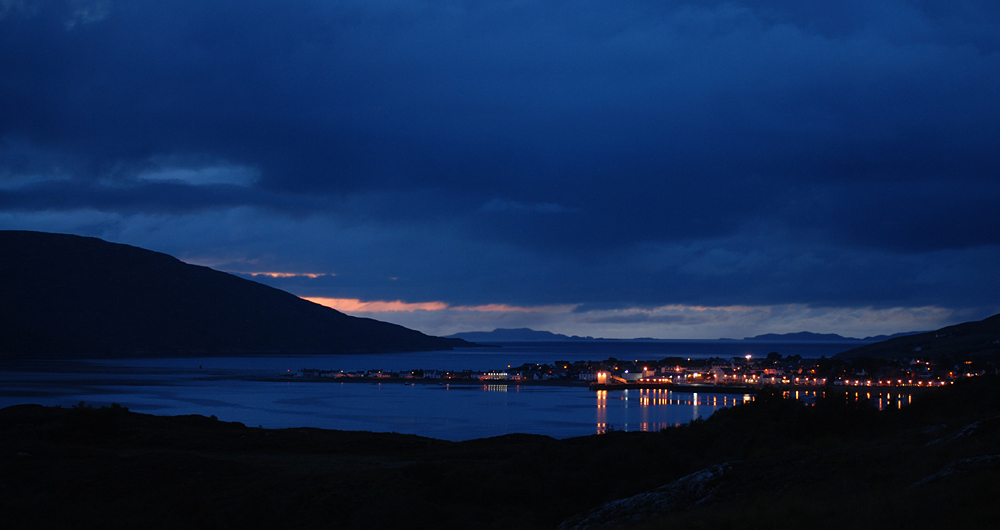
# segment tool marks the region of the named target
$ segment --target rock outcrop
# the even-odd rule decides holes
[[[735,463],[727,462],[704,469],[681,478],[670,484],[632,497],[612,501],[566,521],[559,526],[557,530],[592,530],[612,527],[626,523],[632,523],[674,511],[684,509],[710,500],[722,481],[734,467]]]

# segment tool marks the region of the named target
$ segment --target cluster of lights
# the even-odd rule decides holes
[[[717,383],[728,381],[747,384],[758,384],[765,381],[774,384],[820,386],[827,384],[827,378],[817,377],[793,377],[788,375],[763,377],[759,374],[751,373],[728,375],[718,378]],[[846,386],[884,386],[937,387],[949,385],[952,381],[933,381],[908,379],[886,380],[854,379],[845,379],[837,382]],[[685,368],[678,365],[668,370],[678,375],[669,375],[665,377],[641,377],[636,382],[646,384],[667,384],[679,382],[679,380],[694,380],[712,382],[712,374],[699,372],[685,373]],[[626,383],[624,379],[615,376],[608,372],[597,372],[598,383],[605,384],[615,381]],[[746,355],[747,363],[751,361],[752,355]],[[966,373],[965,377],[971,377],[978,374]],[[643,371],[648,373],[648,368],[644,366]],[[811,373],[816,374],[814,369]]]
[[[944,386],[952,383],[948,381],[922,381],[904,380],[898,379],[900,380],[880,380],[875,382],[875,384],[870,380],[845,380],[843,383],[848,386],[910,386],[923,387]]]

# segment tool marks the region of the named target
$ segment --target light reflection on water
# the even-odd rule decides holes
[[[881,411],[891,407],[900,409],[905,405],[912,404],[913,393],[884,390],[880,391],[859,391],[836,389],[831,391],[833,396],[843,396],[843,399],[851,401],[869,401]],[[802,401],[807,405],[814,405],[817,398],[821,398],[827,395],[826,391],[789,391],[783,391],[783,397],[797,399]]]
[[[597,425],[596,432],[600,434],[613,430],[638,431],[655,431],[689,422],[698,418],[706,418],[719,409],[731,406],[751,400],[752,396],[748,394],[720,394],[700,392],[677,392],[665,389],[643,389],[616,391],[600,390],[595,392],[596,396]]]
[[[912,403],[913,396],[909,393],[900,393],[888,391],[882,391],[872,392],[868,391],[864,392],[847,392],[847,399],[851,399],[858,400],[865,399],[871,402],[877,406],[878,410],[883,410],[887,408],[893,407],[901,409],[905,405]]]
[[[206,375],[203,370],[159,370],[133,366],[124,371],[92,366],[85,369],[71,369],[0,371],[0,407],[26,403],[68,407],[82,401],[95,406],[119,404],[136,412],[169,415],[196,414],[268,428],[314,427],[333,429],[407,433],[449,440],[463,440],[515,433],[541,434],[562,438],[600,433],[611,429],[626,431],[654,431],[711,415],[717,409],[742,401],[742,396],[670,392],[657,390],[591,391],[585,387],[503,384],[433,384],[251,381],[229,377],[219,368]]]
[[[679,392],[660,389],[592,392],[585,387],[519,385],[512,382],[467,385],[433,384],[250,381],[242,378],[248,375],[270,375],[311,366],[342,369],[457,368],[488,369],[507,359],[518,362],[507,353],[432,352],[413,354],[293,358],[281,357],[117,360],[68,363],[56,361],[32,363],[15,367],[0,365],[0,407],[26,403],[69,407],[82,401],[97,406],[118,403],[136,412],[170,415],[197,414],[269,428],[303,427],[407,433],[451,440],[463,440],[515,433],[533,433],[562,438],[614,431],[653,431],[707,417],[719,409],[751,400],[751,395]],[[847,392],[849,399],[871,399],[880,409],[909,404],[910,394],[865,391]],[[790,395],[809,403],[816,399],[816,392],[794,392]],[[456,365],[455,360],[466,361],[470,366]]]

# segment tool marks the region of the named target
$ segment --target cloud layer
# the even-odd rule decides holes
[[[1000,312],[1000,207],[1000,7],[985,1],[883,0],[814,4],[779,0],[663,2],[626,1],[254,1],[1,1],[0,9],[0,211],[0,228],[73,232],[143,246],[229,271],[325,274],[321,277],[257,277],[303,296],[468,307],[500,304],[513,307],[572,306],[597,330],[688,332],[700,323],[663,314],[637,328],[642,312],[668,306],[821,308],[839,315],[905,309],[917,323],[924,308],[938,308],[938,324]]]

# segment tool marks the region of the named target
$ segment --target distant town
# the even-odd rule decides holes
[[[752,389],[767,386],[829,387],[829,386],[922,388],[943,386],[962,378],[998,373],[997,367],[988,360],[956,360],[945,357],[933,360],[919,358],[891,361],[868,359],[842,360],[825,358],[805,359],[798,355],[786,356],[773,352],[764,357],[756,358],[749,355],[743,357],[698,359],[670,357],[659,360],[626,360],[611,358],[601,361],[557,361],[551,364],[526,364],[483,372],[475,371],[424,370],[396,371],[372,370],[347,372],[338,370],[306,369],[287,373],[283,377],[316,380],[430,382],[538,382],[587,385],[596,390],[639,388],[706,386],[716,387],[720,390]]]

